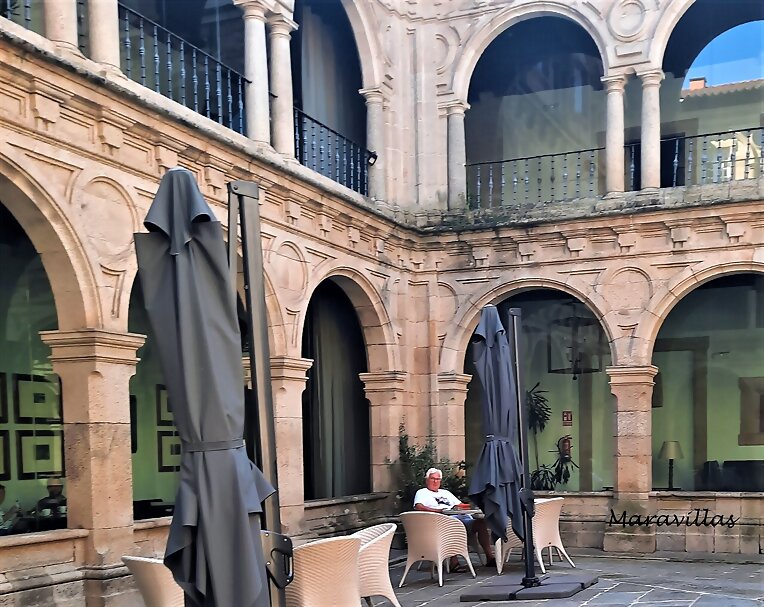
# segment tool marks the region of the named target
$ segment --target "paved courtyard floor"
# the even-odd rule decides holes
[[[752,556],[744,559],[731,558],[723,562],[691,561],[677,560],[681,557],[647,555],[634,558],[591,555],[571,555],[576,565],[576,570],[556,561],[548,571],[551,575],[562,576],[570,572],[584,572],[599,576],[598,583],[569,598],[538,601],[460,602],[460,594],[496,580],[496,570],[483,567],[476,568],[477,578],[473,579],[469,573],[444,574],[444,587],[438,587],[437,576],[431,579],[429,569],[425,566],[418,572],[412,569],[403,588],[398,589],[397,585],[403,573],[403,563],[391,564],[391,578],[402,607],[508,606],[525,607],[535,606],[558,607],[764,607],[764,559]],[[522,564],[514,557],[509,569],[514,572],[522,571]],[[389,607],[391,602],[375,598],[374,605]]]

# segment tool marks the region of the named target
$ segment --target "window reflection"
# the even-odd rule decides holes
[[[660,370],[660,393],[653,398],[652,422],[653,486],[657,489],[727,491],[764,491],[764,436],[762,432],[764,392],[764,275],[740,274],[714,280],[696,289],[681,300],[668,316],[659,333],[654,349],[653,362]],[[673,459],[673,482],[669,483],[669,459]],[[674,459],[666,456],[667,448],[678,456]],[[669,443],[678,443],[678,450]]]
[[[63,408],[60,380],[53,374],[49,355],[51,350],[40,340],[39,332],[57,329],[56,309],[50,285],[39,255],[19,224],[6,208],[0,205],[0,328],[0,535],[63,528],[67,525],[63,422]]]

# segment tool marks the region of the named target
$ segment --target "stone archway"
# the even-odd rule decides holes
[[[572,296],[586,305],[600,322],[609,342],[613,344],[613,337],[615,333],[606,313],[608,309],[606,301],[589,288],[582,285],[576,286],[574,282],[564,282],[538,277],[509,281],[482,294],[477,295],[464,305],[455,315],[455,321],[448,332],[441,348],[439,367],[439,373],[451,373],[458,372],[460,363],[472,334],[479,321],[479,313],[483,306],[504,300],[519,292],[534,289],[547,289],[559,291]],[[617,352],[611,347],[611,354],[616,365]]]
[[[80,240],[69,220],[40,184],[36,183],[20,166],[7,157],[0,155],[0,189],[3,193],[2,202],[20,224],[40,255],[55,299],[59,330],[73,330],[88,327],[98,327],[102,325],[102,313],[99,302],[97,280]]]
[[[342,0],[342,4],[348,17],[352,29],[358,52],[362,75],[363,89],[371,89],[379,87],[382,82],[383,72],[382,68],[383,54],[380,42],[373,23],[374,17],[366,7],[367,5],[358,3],[351,0]]]
[[[593,22],[580,12],[561,3],[552,3],[539,1],[509,8],[497,14],[465,44],[460,54],[456,59],[452,82],[452,88],[455,98],[462,101],[467,99],[470,81],[478,61],[485,50],[498,36],[513,25],[521,21],[534,18],[549,16],[566,18],[581,26],[594,41],[599,51],[605,75],[609,72],[608,57],[606,50],[606,41]]]

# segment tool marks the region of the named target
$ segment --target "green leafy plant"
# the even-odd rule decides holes
[[[443,472],[442,488],[449,490],[461,499],[466,498],[468,489],[466,479],[466,467],[465,462],[452,462],[445,458],[438,457],[436,448],[431,438],[421,445],[412,444],[403,424],[399,425],[399,456],[397,461],[389,463],[392,469],[392,474],[397,486],[396,495],[399,502],[399,508],[403,510],[410,510],[413,505],[414,496],[417,490],[425,486],[425,474],[429,468],[434,467],[438,468]]]
[[[534,450],[536,463],[536,468],[540,469],[537,434],[543,432],[550,419],[551,411],[546,395],[547,391],[539,389],[540,384],[538,381],[532,388],[526,391],[526,403],[528,419],[528,427],[533,433]]]

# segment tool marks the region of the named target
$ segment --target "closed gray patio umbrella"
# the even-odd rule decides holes
[[[191,171],[178,168],[166,172],[144,223],[149,232],[135,234],[139,273],[147,310],[162,365],[170,403],[181,442],[182,450],[178,492],[164,560],[185,592],[188,607],[267,607],[270,602],[260,537],[261,502],[275,491],[247,456],[243,443],[244,423],[244,385],[240,336],[234,287],[230,284],[227,254],[221,225],[202,197]]]
[[[480,320],[472,339],[474,361],[477,374],[483,388],[483,428],[486,436],[484,444],[472,474],[469,493],[471,499],[485,514],[487,526],[496,537],[506,539],[507,523],[511,516],[513,532],[521,539],[525,538],[520,501],[520,483],[522,468],[518,455],[517,416],[518,407],[515,375],[508,338],[495,306],[489,305],[482,308]]]

